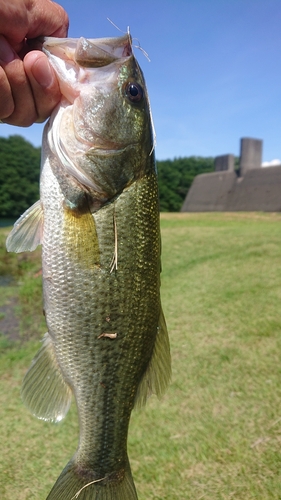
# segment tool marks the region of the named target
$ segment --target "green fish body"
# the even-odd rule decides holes
[[[77,40],[47,39],[44,46],[60,81],[63,99],[46,126],[44,134],[42,169],[40,183],[40,200],[19,219],[7,241],[9,251],[32,250],[42,242],[42,259],[44,308],[48,330],[40,349],[23,381],[22,396],[27,407],[39,418],[58,422],[67,414],[73,393],[78,410],[80,433],[77,451],[61,474],[46,500],[137,500],[127,454],[127,439],[130,416],[134,406],[144,404],[151,392],[161,396],[170,379],[170,358],[168,337],[160,300],[160,236],[157,180],[153,150],[153,135],[148,98],[142,73],[132,53],[130,36],[126,35],[117,39]]]

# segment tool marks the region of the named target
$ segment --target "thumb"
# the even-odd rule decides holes
[[[46,55],[40,51],[30,51],[25,57],[23,62],[25,70],[31,86],[34,99],[37,111],[38,118],[37,121],[43,121],[50,116],[51,112],[60,100],[61,94],[58,82],[54,71],[50,64]]]

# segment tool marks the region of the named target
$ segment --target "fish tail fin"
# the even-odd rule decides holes
[[[104,475],[104,477],[99,477],[94,471],[84,468],[76,463],[73,459],[67,465],[55,483],[46,500],[137,500],[137,495],[133,479],[130,468],[128,461],[125,469]]]

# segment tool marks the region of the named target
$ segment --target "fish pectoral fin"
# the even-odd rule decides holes
[[[42,346],[33,360],[31,365],[24,378],[21,393],[23,401],[26,406],[37,418],[49,421],[57,422],[62,420],[68,412],[71,402],[72,396],[72,392],[70,388],[65,382],[56,358],[52,341],[48,333],[44,337]]]
[[[142,378],[138,388],[135,400],[134,407],[138,408],[144,405],[151,394],[156,394],[159,399],[162,396],[167,388],[171,378],[171,361],[169,341],[165,318],[161,307],[158,328],[158,330],[152,356],[145,373]]]
[[[6,241],[6,247],[8,252],[16,252],[16,253],[35,250],[37,246],[41,243],[43,227],[43,210],[39,199],[35,204],[30,207],[16,222]]]

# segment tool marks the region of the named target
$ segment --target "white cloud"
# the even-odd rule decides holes
[[[281,165],[281,160],[277,159],[272,159],[274,160],[268,161],[263,162],[261,166],[264,167],[269,167],[274,166]]]

